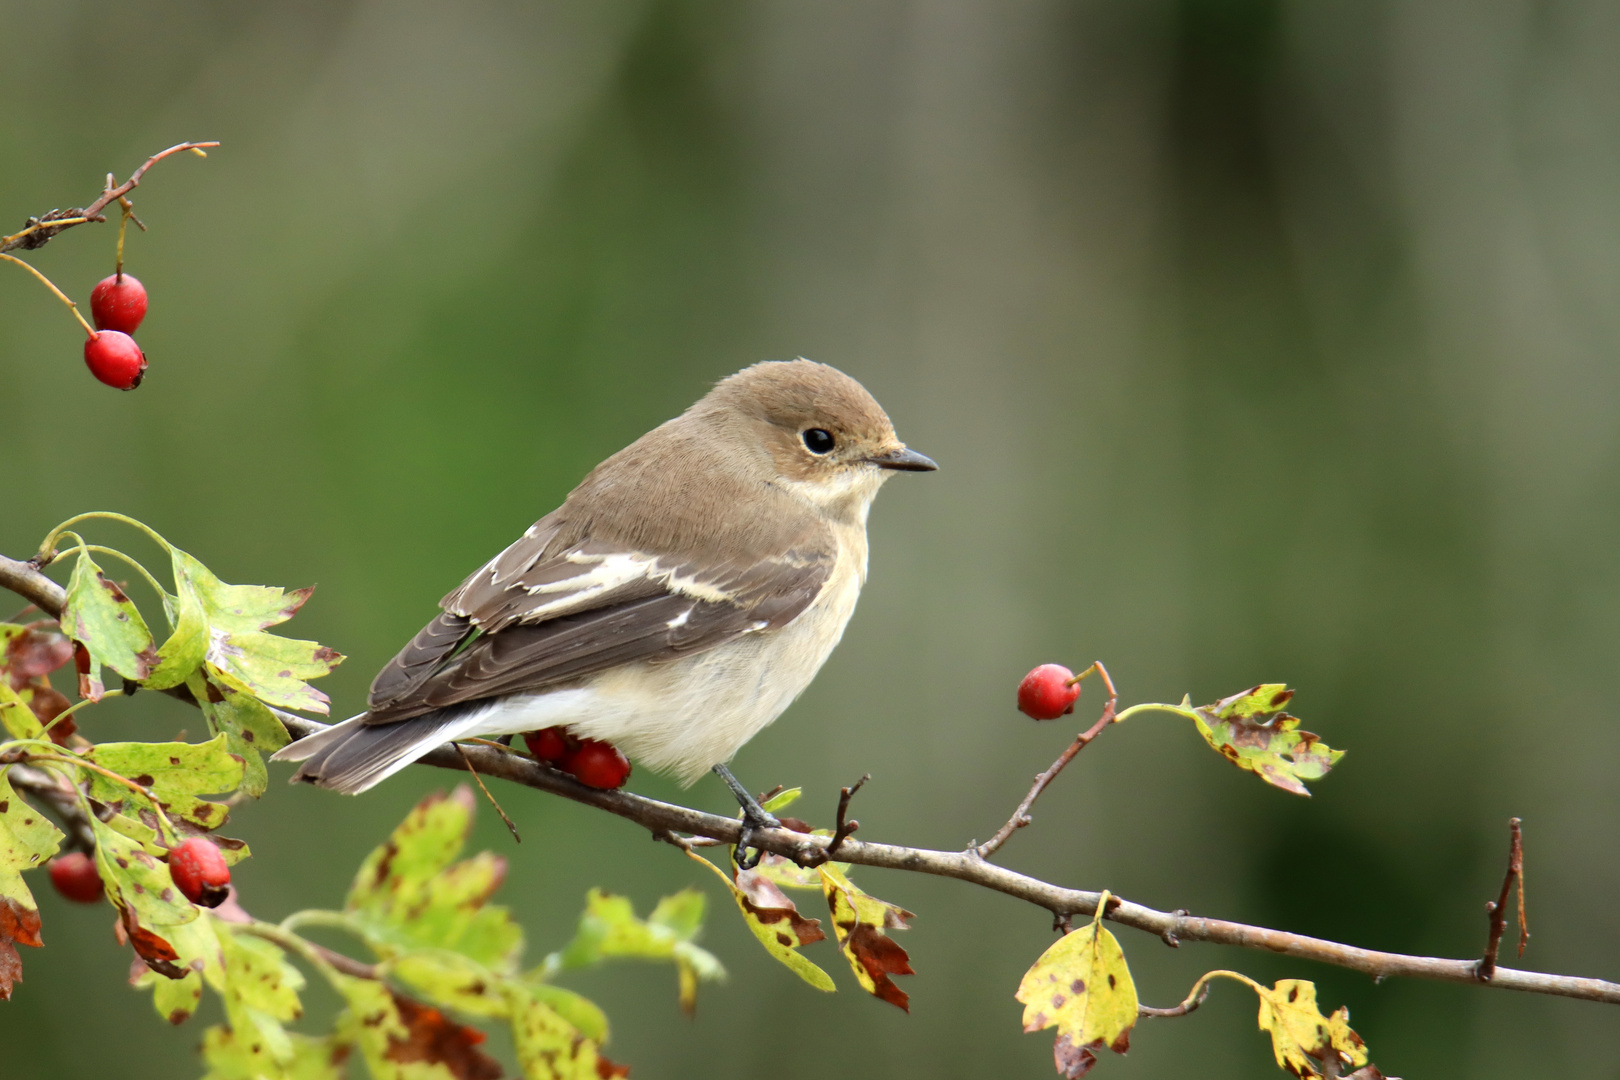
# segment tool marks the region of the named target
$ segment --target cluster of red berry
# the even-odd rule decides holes
[[[192,837],[169,851],[167,856],[171,877],[177,888],[192,902],[208,907],[216,907],[228,897],[230,872],[218,847],[205,837]],[[82,852],[70,852],[51,861],[49,871],[52,883],[58,892],[68,899],[83,903],[94,903],[104,895],[104,886],[93,859]]]
[[[91,294],[91,312],[97,331],[90,336],[84,347],[85,362],[94,376],[103,383],[121,390],[132,390],[140,384],[148,365],[144,354],[132,336],[147,313],[148,301],[146,290],[136,278],[121,271],[98,282]]]
[[[536,759],[574,777],[585,785],[600,789],[615,789],[623,786],[631,772],[631,763],[615,746],[598,740],[576,738],[559,726],[524,734],[525,742]]]

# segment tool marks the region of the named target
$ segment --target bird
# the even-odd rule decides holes
[[[384,666],[370,687],[366,711],[280,749],[273,760],[302,762],[293,779],[353,795],[366,791],[443,743],[562,727],[572,736],[609,742],[639,764],[689,785],[712,770],[729,786],[744,814],[744,833],[736,849],[742,864],[754,830],[780,825],[732,774],[727,763],[748,740],[779,717],[813,680],[845,632],[868,572],[868,512],[879,489],[896,471],[935,471],[935,461],[901,443],[886,412],[857,380],[830,366],[804,359],[757,363],[721,380],[695,404],[597,465],[564,501],[442,599],[439,613]]]

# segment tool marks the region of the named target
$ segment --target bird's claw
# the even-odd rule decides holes
[[[759,830],[781,828],[783,824],[775,816],[762,810],[757,815],[745,809],[744,817],[735,848],[734,856],[739,870],[750,870],[756,868],[766,852],[762,848],[753,847],[754,834]],[[750,857],[750,848],[754,849]]]

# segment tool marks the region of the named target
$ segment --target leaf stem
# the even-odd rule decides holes
[[[143,532],[165,550],[172,553],[174,548],[166,539],[148,526],[136,519],[120,513],[107,511],[93,511],[75,515],[53,528],[42,542],[35,558],[36,565],[48,565],[56,556],[56,542],[69,527],[82,521],[96,519],[114,520],[131,526]]]

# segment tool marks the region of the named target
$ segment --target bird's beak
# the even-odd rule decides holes
[[[935,471],[939,467],[933,460],[922,454],[903,446],[898,446],[870,456],[866,460],[882,468],[903,471]]]

